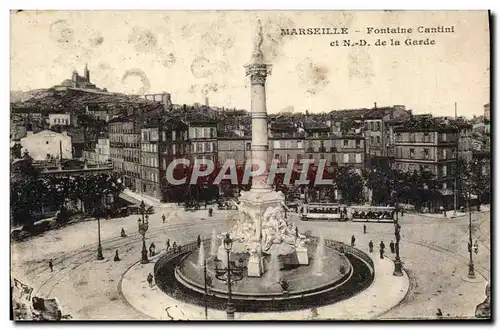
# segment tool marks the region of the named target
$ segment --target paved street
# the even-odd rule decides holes
[[[97,234],[97,221],[82,222],[59,230],[48,232],[42,236],[12,245],[12,266],[13,276],[33,286],[35,295],[57,298],[64,311],[80,319],[144,319],[149,317],[137,311],[126,302],[117,290],[118,284],[123,273],[140,258],[141,238],[137,232],[137,216],[102,221],[101,234],[106,262],[95,262]],[[438,308],[451,317],[464,316],[473,317],[475,305],[484,300],[485,280],[481,283],[468,283],[461,278],[467,274],[468,255],[467,251],[468,229],[468,215],[452,219],[435,219],[418,215],[406,214],[400,220],[402,227],[401,256],[411,280],[409,293],[400,305],[383,314],[381,318],[435,317]],[[218,232],[227,226],[230,212],[215,210],[214,217],[210,218],[205,210],[186,212],[179,208],[163,208],[150,217],[150,228],[147,234],[147,246],[153,241],[157,250],[164,249],[166,239],[182,244],[195,240],[197,235],[209,238],[214,227]],[[355,234],[357,247],[366,251],[370,238],[377,247],[382,239],[387,246],[394,237],[394,228],[392,224],[367,224],[367,234],[363,235],[363,223],[309,222],[296,221],[301,232],[347,242]],[[489,279],[490,261],[490,229],[489,212],[473,214],[473,240],[478,239],[480,253],[474,254],[477,277]],[[113,261],[114,252],[118,249],[122,260],[118,262]],[[49,272],[48,259],[53,259],[54,272]],[[121,239],[120,230],[123,226],[128,236]],[[161,213],[167,216],[166,224],[162,224]]]

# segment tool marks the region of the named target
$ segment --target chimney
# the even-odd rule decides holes
[[[207,97],[205,97],[205,106],[207,106],[208,108],[209,104],[209,98]]]
[[[374,107],[376,110],[377,106],[377,103],[375,101],[374,103]]]

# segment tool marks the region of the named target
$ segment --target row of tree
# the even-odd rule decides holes
[[[89,215],[102,215],[106,212],[116,210],[118,195],[125,189],[117,174],[107,174],[61,177],[43,176],[38,169],[33,166],[32,160],[27,154],[21,160],[17,161],[12,165],[11,172],[10,198],[11,214],[12,223],[18,225],[30,225],[35,221],[36,215],[44,210],[58,211],[64,213],[70,210],[77,210]]]

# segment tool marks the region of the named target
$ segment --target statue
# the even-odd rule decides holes
[[[261,21],[259,19],[258,21],[258,26],[256,35],[254,37],[254,41],[253,39],[254,45],[254,50],[252,55],[252,59],[253,59],[255,63],[260,63],[263,59],[262,47],[263,41],[263,37]]]

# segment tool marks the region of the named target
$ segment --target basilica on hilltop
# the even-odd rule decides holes
[[[88,69],[87,64],[85,64],[84,75],[82,76],[79,75],[76,69],[73,70],[71,79],[66,79],[59,85],[52,87],[57,90],[77,89],[81,89],[95,91],[99,91],[106,92],[106,89],[99,89],[96,85],[91,83],[90,78],[90,72]]]

